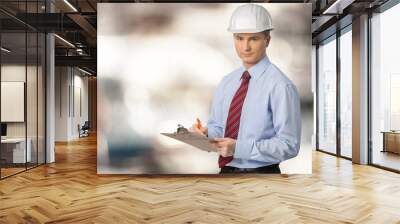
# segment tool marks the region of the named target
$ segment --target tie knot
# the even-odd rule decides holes
[[[242,75],[242,79],[246,81],[248,81],[251,77],[248,71],[245,71]]]

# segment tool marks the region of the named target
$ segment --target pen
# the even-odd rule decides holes
[[[195,119],[197,120],[197,128],[201,130],[202,126],[201,122],[199,118]]]

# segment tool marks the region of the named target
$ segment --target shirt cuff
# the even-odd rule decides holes
[[[207,136],[209,139],[219,138],[221,136],[219,136],[217,131],[213,128],[208,127],[208,131]]]
[[[253,144],[254,143],[250,140],[237,139],[236,142],[235,151],[233,156],[234,158],[247,159],[247,160],[250,159],[251,152]]]

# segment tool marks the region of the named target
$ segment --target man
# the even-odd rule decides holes
[[[270,15],[266,9],[261,6],[253,4],[247,4],[239,7],[233,12],[228,30],[233,33],[235,49],[242,62],[243,66],[224,77],[218,86],[214,97],[207,127],[201,127],[199,123],[192,125],[192,130],[209,137],[212,144],[217,150],[220,155],[219,160],[220,173],[280,173],[279,162],[295,157],[298,153],[300,145],[301,127],[300,102],[296,87],[269,59],[265,53],[271,39],[270,32],[273,28]]]

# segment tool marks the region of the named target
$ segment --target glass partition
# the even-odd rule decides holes
[[[27,72],[26,59],[26,32],[4,33],[1,34],[1,80],[1,120],[2,126],[1,153],[2,168],[1,172],[2,178],[26,170],[26,162],[31,162],[31,152],[26,140],[27,127],[26,122],[26,76]]]
[[[32,27],[18,20],[7,14],[0,12],[0,44],[1,48],[0,67],[0,88],[1,92],[0,105],[1,136],[0,153],[0,177],[1,179],[37,166],[37,165],[45,163],[45,61],[46,57],[45,46],[46,42],[44,34]],[[14,9],[16,13],[40,13],[44,12],[44,1],[12,1],[5,2],[1,1],[0,6]]]
[[[36,32],[28,32],[27,35],[27,84],[27,97],[26,101],[27,105],[26,109],[27,111],[27,141],[28,145],[27,150],[31,151],[30,156],[30,160],[27,164],[27,168],[33,167],[37,165],[38,153],[37,154],[38,146],[37,136],[38,132],[38,101],[37,103],[38,93],[37,83],[38,77],[38,47],[37,49],[38,41],[38,36]]]
[[[340,129],[341,127],[340,134],[341,144],[340,148],[341,156],[352,158],[352,36],[351,27],[349,27],[349,30],[340,36]]]
[[[393,27],[397,27],[400,20],[400,4],[399,4],[379,14],[375,14],[371,19],[372,38],[372,52],[371,95],[371,119],[372,123],[371,127],[372,147],[372,164],[400,171],[400,105],[399,101],[400,91],[400,64],[398,60],[398,54],[400,51],[400,42],[399,44],[400,33]]]
[[[46,91],[45,90],[46,86],[45,81],[45,69],[46,61],[45,63],[46,58],[45,45],[46,43],[45,34],[41,33],[38,33],[38,58],[37,71],[38,69],[37,76],[37,95],[38,93],[37,100],[38,103],[37,108],[37,127],[38,131],[37,140],[38,152],[37,161],[39,165],[45,163],[46,156],[45,153],[45,99],[45,95]]]
[[[336,154],[336,88],[336,41],[335,37],[332,37],[332,40],[322,44],[318,48],[318,95],[318,116],[319,120],[318,125],[318,149],[324,151]]]

